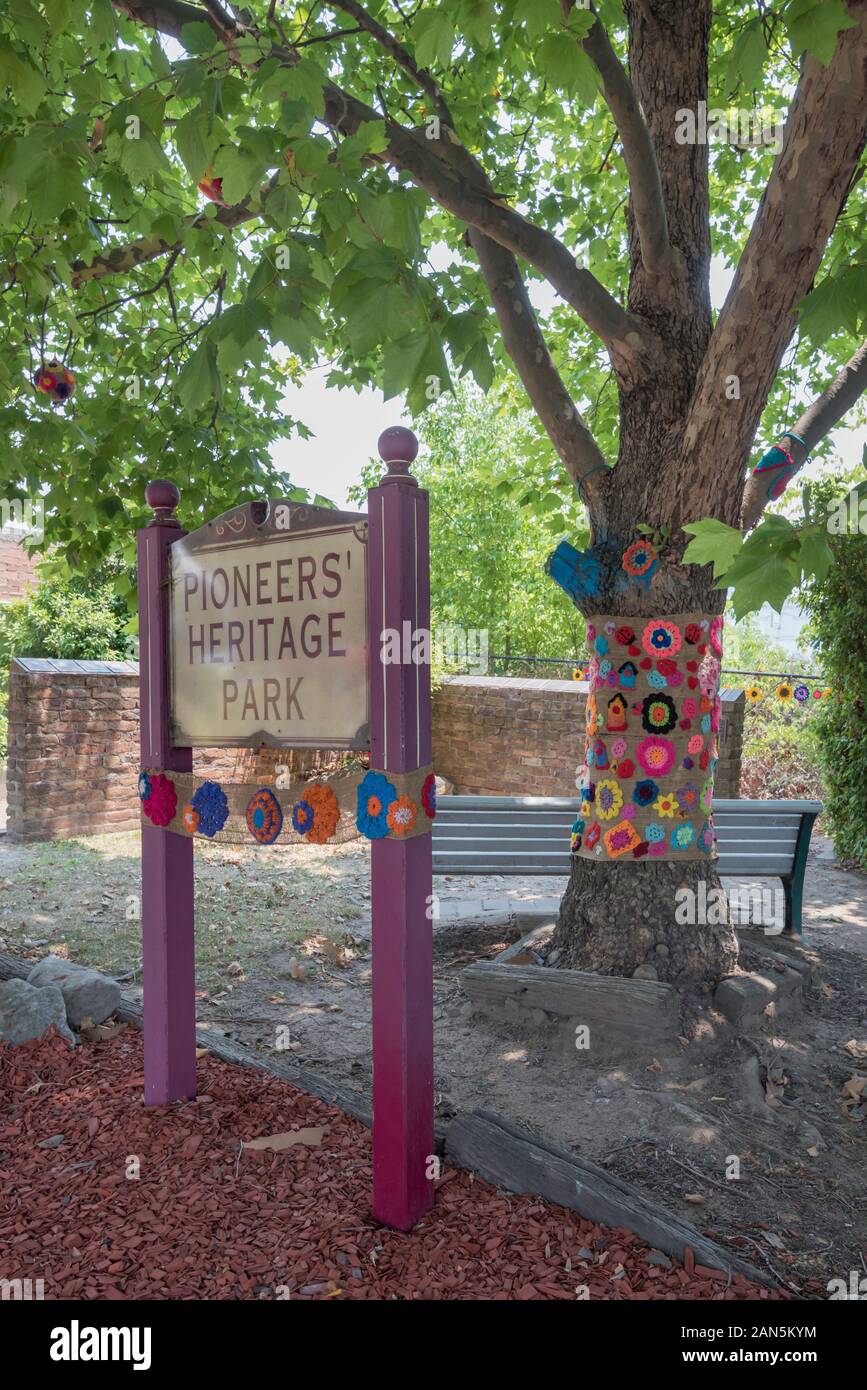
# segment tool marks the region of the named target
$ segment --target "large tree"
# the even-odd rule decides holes
[[[231,8],[221,0],[6,0],[0,7],[0,232],[5,272],[0,295],[7,347],[0,364],[5,485],[45,494],[51,540],[85,566],[140,520],[142,478],[171,464],[192,508],[231,501],[241,486],[273,482],[268,445],[293,426],[279,417],[281,379],[326,359],[334,385],[374,382],[420,411],[459,371],[488,387],[503,349],[588,513],[590,540],[577,564],[574,597],[584,615],[622,618],[621,629],[667,615],[701,617],[706,638],[731,586],[740,611],[783,595],[830,560],[820,526],[765,515],[767,479],[750,479],[748,463],[760,426],[793,429],[790,473],[818,447],[867,384],[865,268],[860,163],[867,121],[867,0],[700,0],[450,0],[446,3],[262,0]],[[664,979],[709,983],[731,968],[737,950],[730,925],[682,928],[674,922],[674,887],[715,877],[707,858],[595,857],[577,855],[559,926],[563,963],[625,973],[651,958]],[[42,362],[56,355],[79,374],[74,400],[56,410],[28,384]],[[639,537],[651,542],[658,559],[649,584],[627,582],[621,557]],[[712,249],[737,270],[723,308],[714,320],[709,285]],[[527,282],[545,281],[556,305],[539,316]],[[714,116],[707,103],[758,114],[757,122]]]

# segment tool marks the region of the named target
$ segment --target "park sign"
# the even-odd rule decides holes
[[[241,505],[171,544],[170,671],[172,739],[179,746],[263,746],[353,749],[368,748],[367,516],[281,500]]]
[[[429,664],[386,657],[384,640],[389,634],[430,630],[428,497],[409,472],[419,446],[412,432],[398,425],[381,434],[378,451],[388,471],[368,493],[366,515],[284,501],[248,501],[187,535],[175,512],[181,493],[169,479],[148,483],[145,496],[154,517],[137,533],[142,891],[141,905],[145,1105],[167,1106],[196,1095],[196,1013],[194,843],[236,825],[247,844],[279,848],[305,840],[321,853],[347,819],[370,841],[373,1116],[372,1212],[376,1221],[407,1231],[432,1207],[434,1192],[433,1004],[431,823],[435,814]],[[370,766],[349,768],[333,779],[314,775],[288,790],[262,773],[251,783],[220,781],[212,767],[203,779],[194,774],[193,745],[367,748]]]

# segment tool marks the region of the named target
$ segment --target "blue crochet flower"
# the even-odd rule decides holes
[[[223,828],[229,816],[229,809],[226,796],[219,784],[212,781],[204,781],[193,795],[191,804],[199,817],[199,833],[211,838]]]
[[[659,794],[659,788],[655,781],[651,779],[645,779],[637,782],[633,790],[632,799],[635,804],[642,807],[649,805],[654,801]]]
[[[142,771],[139,775],[138,780],[138,795],[142,801],[146,800],[151,794],[152,786],[150,777],[146,772]]]
[[[293,806],[292,819],[293,826],[297,833],[304,836],[313,824],[314,816],[313,809],[307,801],[302,799]]]
[[[367,772],[358,787],[356,825],[359,831],[369,839],[385,838],[388,834],[387,812],[392,802],[397,801],[397,791],[384,775],[371,770]]]

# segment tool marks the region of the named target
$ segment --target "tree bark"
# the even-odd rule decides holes
[[[660,552],[660,563],[648,589],[639,583],[622,588],[621,554],[638,536],[638,524],[669,525],[676,515],[676,496],[670,482],[683,447],[683,432],[712,329],[709,295],[710,248],[707,145],[678,145],[674,137],[677,110],[706,101],[711,0],[628,0],[630,76],[656,150],[675,272],[664,278],[647,268],[631,207],[628,218],[631,266],[629,310],[651,324],[663,346],[655,373],[643,383],[621,393],[621,431],[616,486],[606,490],[604,516],[590,513],[604,573],[599,591],[578,605],[585,616],[604,612],[632,622],[689,611],[712,615],[723,611],[724,594],[714,589],[709,569],[681,565],[675,536]],[[686,927],[675,921],[676,889],[706,882],[709,892],[720,885],[712,860],[650,861],[646,858],[606,862],[574,855],[570,882],[562,903],[555,941],[561,953],[557,966],[630,976],[638,966],[652,964],[659,978],[689,990],[711,987],[734,968],[738,944],[730,922]]]

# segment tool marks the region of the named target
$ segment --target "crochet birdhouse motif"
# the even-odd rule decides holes
[[[616,694],[608,700],[607,711],[606,729],[610,732],[623,732],[627,727],[627,706],[623,696]]]
[[[619,683],[622,688],[629,689],[634,689],[638,672],[638,667],[631,661],[625,661],[618,669]]]
[[[75,388],[75,377],[64,365],[53,359],[41,367],[34,377],[34,385],[40,393],[47,394],[54,403],[61,404],[74,394]]]

